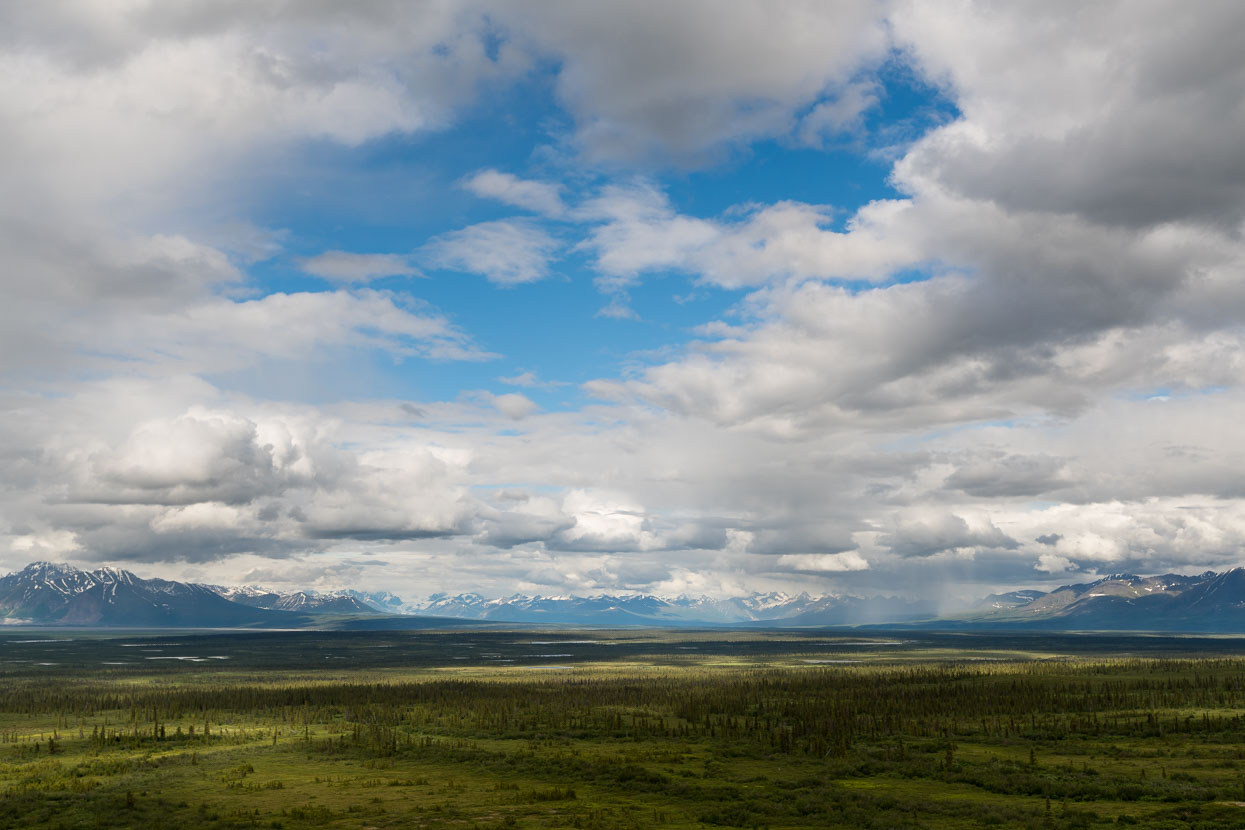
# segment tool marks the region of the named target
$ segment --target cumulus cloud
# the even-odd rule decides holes
[[[1060,573],[1073,569],[1073,564],[1069,559],[1054,554],[1044,553],[1038,557],[1038,563],[1034,566],[1035,570],[1042,571],[1052,574]]]
[[[141,423],[126,435],[92,449],[81,440],[81,433],[91,431],[87,413],[61,412],[62,425],[80,432],[62,439],[68,449],[47,479],[74,483],[54,500],[30,501],[29,526],[10,529],[14,551],[49,547],[54,542],[83,560],[121,555],[134,560],[201,562],[243,552],[285,557],[296,551],[320,550],[340,539],[381,543],[469,534],[479,505],[460,484],[463,458],[435,447],[407,444],[400,450],[363,452],[338,447],[342,426],[312,411],[256,412],[249,418],[233,412],[194,407],[178,416]],[[50,528],[57,527],[70,536],[57,536]]]
[[[563,500],[562,511],[573,520],[571,526],[560,532],[559,537],[551,541],[554,546],[577,550],[604,550],[611,551],[644,549],[657,546],[658,539],[651,529],[644,508],[639,504],[623,496],[604,492],[579,489],[569,492]]]
[[[1191,570],[1239,564],[1245,537],[1242,467],[1245,172],[1245,78],[1234,37],[1245,22],[1240,4],[1212,3],[1184,15],[1163,4],[1103,3],[1069,12],[1056,6],[709,2],[617,6],[364,3],[345,18],[320,6],[262,3],[208,8],[142,5],[120,15],[103,3],[12,4],[0,14],[0,173],[5,302],[0,322],[0,544],[7,564],[38,558],[147,560],[201,574],[273,574],[273,556],[312,579],[366,579],[368,557],[380,555],[403,585],[506,591],[521,586],[737,593],[767,586],[919,591],[1076,579],[1105,570]],[[691,343],[628,357],[625,372],[603,368],[583,387],[597,402],[555,411],[518,392],[304,404],[249,397],[230,387],[228,374],[300,365],[312,376],[347,352],[403,360],[482,360],[493,356],[452,315],[399,291],[373,291],[359,284],[428,267],[481,274],[499,286],[549,280],[560,257],[587,261],[611,317],[632,316],[647,279],[676,277],[735,301],[721,319],[701,320]],[[474,224],[437,236],[408,256],[330,250],[294,263],[335,285],[324,291],[261,291],[246,271],[287,239],[246,230],[214,237],[199,215],[240,208],[246,181],[278,159],[302,176],[308,148],[366,149],[374,140],[446,129],[482,87],[509,83],[540,72],[561,108],[527,178],[475,158],[445,180],[527,215]],[[888,92],[874,70],[888,58],[941,90],[955,114],[895,151],[890,194],[850,213],[809,196],[704,208],[663,175],[673,166],[703,167],[769,139],[808,151],[849,145]],[[524,357],[525,370],[498,381],[527,391],[548,388]]]
[[[514,285],[542,280],[550,275],[549,265],[561,244],[550,234],[536,225],[522,220],[498,220],[477,224],[440,236],[425,247],[424,254],[428,262],[436,267],[482,274],[492,282],[503,285]]]
[[[557,95],[575,119],[575,142],[589,157],[610,161],[633,161],[650,158],[686,164],[705,163],[725,146],[790,132],[797,111],[848,85],[860,65],[883,57],[887,44],[881,7],[871,3],[785,3],[778,7],[762,2],[689,2],[671,6],[645,0],[602,14],[594,8],[540,2],[521,11],[505,5],[496,10],[497,19],[563,62],[556,81]]]
[[[552,498],[533,495],[524,491],[502,491],[498,496],[495,508],[485,511],[482,515],[483,528],[478,539],[480,543],[493,547],[507,549],[524,544],[541,543],[571,528],[575,523],[575,519],[564,512],[559,502]]]
[[[1012,549],[1019,547],[1019,543],[1005,534],[986,517],[976,517],[972,524],[961,516],[951,513],[929,515],[923,510],[914,515],[900,516],[892,532],[883,537],[883,541],[892,551],[901,556],[927,556],[959,549],[993,548]]]
[[[869,567],[868,561],[853,551],[836,554],[786,554],[779,557],[776,563],[781,567],[789,567],[794,570],[824,573],[865,570]]]
[[[672,209],[665,194],[648,184],[610,187],[577,209],[579,217],[594,224],[583,246],[595,253],[601,283],[608,287],[632,284],[646,272],[677,270],[695,275],[701,282],[725,288],[744,288],[797,278],[882,281],[898,269],[918,265],[927,255],[920,246],[883,230],[910,211],[907,203],[881,200],[864,207],[850,219],[846,233],[829,230],[833,212],[826,206],[787,202],[749,209],[742,218],[735,216],[712,220],[680,215]]]
[[[1242,24],[1242,9],[1234,3],[1211,3],[1196,16],[1178,16],[1166,5],[1110,2],[1069,14],[1053,5],[1025,8],[936,7],[918,3],[902,3],[889,20],[924,72],[951,88],[965,117],[925,137],[895,169],[902,181],[930,183],[972,199],[991,200],[1015,210],[1078,214],[1091,221],[1137,228],[1189,221],[1233,227],[1245,216],[1245,152],[1237,142],[1222,140],[1245,127],[1245,109],[1241,104],[1245,72],[1235,59],[1231,32]],[[965,48],[964,33],[971,32],[972,48]]]
[[[61,199],[92,204],[106,202],[129,213],[171,204],[184,189],[199,188],[261,147],[276,148],[291,140],[316,137],[353,146],[393,132],[410,132],[441,127],[482,82],[521,72],[528,58],[504,42],[492,53],[485,47],[489,29],[477,7],[375,3],[344,20],[328,8],[308,6],[291,9],[277,2],[177,11],[142,5],[122,11],[107,3],[51,2],[34,9],[6,9],[0,51],[0,119],[12,127],[4,177]],[[76,152],[81,135],[91,135],[91,153]]]
[[[145,423],[136,428],[120,447],[96,454],[91,460],[92,478],[101,485],[70,496],[72,500],[121,503],[198,504],[213,502],[232,504],[248,502],[277,488],[277,470],[270,445],[259,445],[256,424],[229,413],[194,412],[172,420]]]
[[[624,384],[604,380],[592,389],[610,399],[632,394],[681,411],[699,411],[723,423],[784,419],[790,428],[817,428],[856,413],[915,422],[966,421],[1050,412],[1069,415],[1085,407],[1105,385],[1141,384],[1187,386],[1193,377],[1205,376],[1214,364],[1175,358],[1196,343],[1237,341],[1226,317],[1212,318],[1210,304],[1237,303],[1237,298],[1206,292],[1207,284],[1236,268],[1224,255],[1222,238],[1199,246],[1159,228],[1148,234],[1099,231],[1062,220],[1010,219],[992,205],[953,211],[956,221],[940,244],[953,244],[956,232],[971,235],[983,256],[975,260],[956,253],[967,272],[942,273],[924,281],[900,283],[863,291],[821,282],[785,282],[754,294],[743,310],[751,316],[750,326],[704,330],[713,338],[682,359],[654,367]],[[1209,384],[1224,383],[1238,360],[1226,355],[1225,372]],[[932,218],[923,235],[951,217]],[[1171,319],[1188,309],[1184,321]]]
[[[565,209],[560,193],[561,187],[553,183],[521,179],[512,174],[500,172],[493,169],[485,169],[476,173],[462,182],[464,188],[481,197],[494,199],[516,207],[553,217],[561,216]]]

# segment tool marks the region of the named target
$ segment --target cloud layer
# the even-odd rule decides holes
[[[1239,424],[1245,421],[1245,74],[1235,40],[1245,21],[1240,3],[1203,3],[1194,15],[1162,2],[1028,5],[707,2],[594,5],[376,2],[342,11],[318,4],[37,3],[0,11],[0,185],[9,196],[0,210],[0,562],[14,568],[33,558],[135,562],[187,579],[380,583],[412,593],[631,590],[725,594],[779,588],[970,595],[992,588],[1122,570],[1192,570],[1241,564],[1245,516]],[[541,135],[532,152],[426,175],[440,202],[403,237],[259,224],[260,183],[301,194],[323,158],[354,160],[341,176],[363,176],[374,158],[482,118],[472,106],[513,92],[548,97],[521,128]],[[728,298],[726,313],[702,312],[691,335],[582,372],[578,387],[534,369],[545,332],[504,311],[519,291],[577,291],[599,292],[578,326],[651,326],[631,298],[661,285]],[[846,210],[826,200],[688,197],[763,153],[831,154],[844,137],[869,160],[887,159],[887,194]],[[898,76],[951,111],[897,146],[883,115]],[[515,361],[492,389],[473,375],[448,394],[410,392],[502,358]],[[349,392],[374,366],[401,367],[418,381]],[[505,319],[532,355],[496,352],[487,321]],[[438,281],[471,282],[472,302],[458,309]],[[497,118],[494,138],[519,129]]]

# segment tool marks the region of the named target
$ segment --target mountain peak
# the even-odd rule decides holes
[[[56,576],[67,575],[77,575],[85,572],[67,564],[57,563],[46,561],[38,561],[29,564],[18,573],[25,575],[52,575]]]
[[[133,584],[140,580],[137,576],[129,571],[111,566],[104,566],[91,573],[92,576],[100,580],[101,582],[110,583]]]

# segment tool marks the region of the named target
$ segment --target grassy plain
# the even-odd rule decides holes
[[[1245,640],[1225,638],[825,632],[479,631],[418,632],[76,633],[0,630],[0,827],[530,828],[767,827],[1245,827]]]

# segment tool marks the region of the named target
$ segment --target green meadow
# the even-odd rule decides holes
[[[301,828],[1000,827],[1245,827],[1245,643],[1235,638],[948,634],[902,632],[576,631],[305,632],[233,633],[53,632],[6,628],[0,641],[0,828]]]

